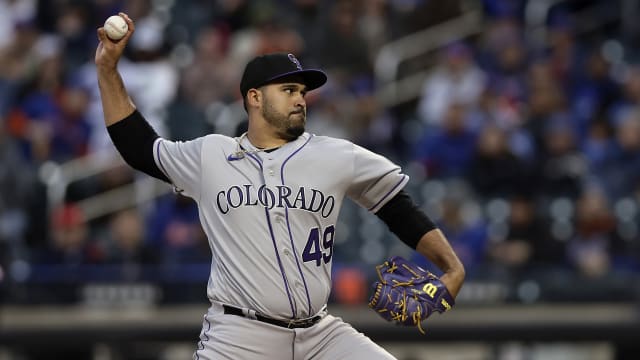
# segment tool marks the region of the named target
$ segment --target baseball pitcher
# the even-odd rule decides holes
[[[383,220],[401,240],[427,257],[445,273],[440,279],[396,256],[376,268],[379,274],[369,306],[385,319],[398,324],[420,327],[420,323],[434,312],[442,312],[451,308],[464,280],[463,266],[443,235],[403,190],[409,179],[395,163],[348,141],[305,133],[306,111],[305,94],[323,85],[328,78],[321,70],[307,69],[291,54],[270,54],[256,57],[246,65],[239,88],[249,117],[248,132],[236,138],[213,134],[185,142],[175,142],[159,137],[130,99],[117,68],[118,61],[136,26],[126,14],[120,13],[130,28],[120,41],[109,40],[102,27],[97,30],[99,41],[95,58],[106,127],[115,146],[130,166],[168,183],[197,202],[202,226],[207,235],[213,257],[207,291],[211,306],[205,315],[194,359],[394,359],[389,353],[339,318],[327,313],[327,303],[331,287],[331,269],[338,215],[344,198],[348,197]]]

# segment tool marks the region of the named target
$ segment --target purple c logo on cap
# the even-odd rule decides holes
[[[302,70],[302,67],[300,63],[296,57],[292,54],[291,55],[289,52],[288,57],[296,66],[298,70]]]

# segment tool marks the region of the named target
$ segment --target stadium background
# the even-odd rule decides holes
[[[92,0],[0,0],[0,227],[0,359],[189,359],[207,303],[205,291],[210,255],[193,202],[172,193],[170,187],[134,172],[124,165],[104,130],[93,62],[97,28],[108,16],[124,10],[136,21],[136,31],[119,66],[131,96],[160,134],[172,139],[188,139],[209,133],[240,134],[246,125],[238,89],[239,76],[248,58],[266,51],[294,52],[306,67],[321,67],[329,72],[329,84],[309,96],[309,132],[346,138],[398,161],[412,177],[409,191],[446,233],[467,268],[467,283],[460,295],[456,311],[432,320],[426,337],[412,330],[392,327],[364,308],[375,265],[389,254],[405,255],[430,267],[390,234],[378,219],[348,203],[342,210],[334,259],[333,310],[404,359],[631,359],[639,352],[640,310],[640,72],[638,52],[640,4],[632,0],[334,0],[217,0]]]

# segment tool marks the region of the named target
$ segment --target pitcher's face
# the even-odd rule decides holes
[[[288,141],[294,140],[304,133],[306,121],[306,103],[304,98],[306,93],[306,85],[296,82],[283,82],[279,83],[269,84],[261,87],[262,97],[261,113],[266,122],[272,126],[280,137]]]

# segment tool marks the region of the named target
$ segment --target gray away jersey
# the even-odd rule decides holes
[[[320,311],[327,302],[331,288],[331,264],[338,213],[346,195],[361,206],[375,213],[405,186],[409,179],[395,164],[383,157],[347,141],[305,133],[297,139],[269,153],[262,152],[248,153],[235,161],[227,158],[238,150],[237,139],[219,135],[210,135],[186,142],[174,142],[159,138],[154,144],[154,155],[157,165],[183,194],[193,198],[198,204],[201,224],[208,238],[213,257],[207,292],[209,298],[226,304],[253,309],[267,316],[282,319],[310,317]],[[241,146],[247,150],[257,150],[247,139],[242,137]]]

